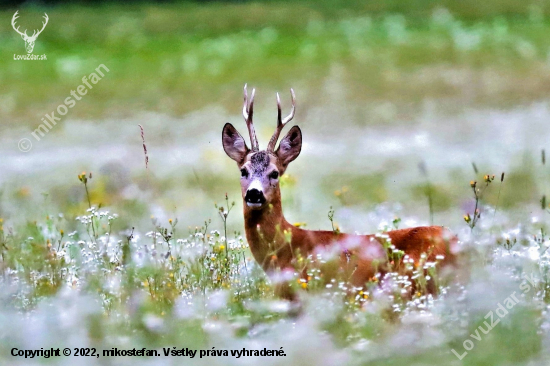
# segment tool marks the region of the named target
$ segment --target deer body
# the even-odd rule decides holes
[[[294,270],[293,261],[299,252],[304,257],[324,250],[336,248],[341,262],[340,267],[349,274],[350,282],[355,286],[361,287],[379,271],[383,273],[388,260],[387,253],[381,240],[376,235],[356,235],[325,231],[304,230],[289,223],[283,216],[279,178],[285,171],[289,163],[300,154],[302,143],[302,135],[298,126],[294,126],[281,141],[277,150],[275,148],[279,135],[285,124],[293,118],[295,107],[295,96],[291,88],[293,105],[291,114],[282,121],[279,97],[277,93],[278,115],[277,128],[266,149],[260,152],[252,121],[254,90],[249,104],[245,84],[245,92],[243,113],[251,138],[252,149],[248,148],[243,138],[229,122],[224,126],[222,137],[224,149],[228,156],[236,161],[241,172],[241,188],[243,200],[245,231],[247,240],[254,258],[268,274],[287,269]],[[390,231],[386,233],[396,249],[404,251],[407,256],[418,262],[422,253],[428,253],[428,260],[433,261],[437,255],[444,255],[444,264],[454,261],[454,256],[450,247],[457,241],[445,228],[435,226]],[[283,291],[283,295],[290,297],[287,291]]]
[[[351,270],[350,281],[353,285],[358,287],[362,286],[379,271],[384,272],[384,266],[378,267],[373,262],[382,263],[386,261],[386,250],[383,245],[375,235],[358,235],[319,230],[307,230],[294,226],[285,219],[282,210],[280,191],[278,191],[275,198],[265,210],[256,210],[249,208],[244,201],[244,220],[246,237],[255,260],[268,273],[286,269],[295,269],[292,262],[298,252],[303,256],[327,249],[330,246],[337,246],[340,250],[340,258],[343,265]],[[431,226],[389,231],[387,235],[396,249],[403,251],[417,263],[422,253],[430,253],[428,260],[434,261],[437,255],[442,255],[449,263],[453,258],[449,245],[453,243],[453,238],[443,227]]]

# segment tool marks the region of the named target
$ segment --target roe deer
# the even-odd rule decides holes
[[[298,126],[292,127],[276,149],[278,138],[285,125],[293,119],[295,112],[295,94],[291,88],[292,108],[287,118],[281,119],[281,107],[278,92],[277,97],[278,116],[276,129],[269,142],[266,150],[260,150],[253,123],[253,109],[255,90],[253,90],[249,101],[245,84],[243,114],[251,140],[250,150],[244,139],[230,122],[225,124],[222,134],[223,148],[227,155],[236,162],[240,170],[246,238],[255,259],[269,276],[277,270],[294,269],[293,260],[299,251],[303,257],[334,244],[340,245],[341,268],[350,268],[349,275],[352,286],[361,287],[380,270],[384,272],[384,263],[388,263],[387,252],[379,238],[374,235],[356,235],[327,231],[304,230],[289,223],[283,215],[279,179],[285,172],[289,164],[300,155],[302,144],[302,133]],[[390,231],[386,233],[396,249],[401,250],[417,263],[422,253],[427,253],[427,260],[434,261],[437,256],[444,256],[442,264],[454,262],[454,257],[449,245],[456,243],[456,238],[442,227],[430,226]],[[279,294],[284,297],[294,298],[287,286],[278,288]]]

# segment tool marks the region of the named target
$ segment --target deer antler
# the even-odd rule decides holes
[[[259,151],[259,146],[254,127],[253,122],[253,107],[255,92],[254,88],[251,95],[250,102],[248,101],[247,84],[245,84],[244,89],[244,97],[243,116],[247,125],[250,137],[251,143],[251,147],[252,151]]]
[[[44,30],[47,24],[49,19],[46,13],[44,17],[43,17],[46,21],[42,23],[43,25],[42,29],[38,31],[34,29],[32,36],[29,37],[26,33],[27,30],[24,32],[19,31],[19,26],[16,27],[16,19],[19,18],[18,11],[16,11],[16,12],[12,18],[12,22],[11,23],[14,30],[22,36],[23,36],[30,39],[37,38],[40,33]]]
[[[23,34],[20,30],[19,32],[19,27],[18,25],[16,29],[16,20],[19,16],[18,15],[18,11],[16,11],[16,12],[12,18],[12,22],[11,23],[14,30],[22,36],[28,37],[25,29],[25,31]]]
[[[46,13],[45,12],[45,16],[43,17],[45,20],[46,21],[42,23],[43,25],[42,29],[41,30],[37,32],[36,30],[34,31],[32,36],[31,35],[31,39],[33,37],[36,38],[45,28],[47,24],[49,19]]]
[[[293,88],[290,89],[292,104],[291,113],[281,121],[281,105],[280,100],[279,93],[277,93],[277,99],[278,115],[277,126],[275,131],[268,144],[267,151],[273,152],[274,150],[281,132],[285,125],[292,120],[295,114],[295,94]]]

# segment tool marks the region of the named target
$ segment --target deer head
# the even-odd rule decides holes
[[[249,132],[251,143],[251,149],[248,148],[244,139],[230,122],[225,124],[222,134],[223,149],[230,158],[236,161],[241,174],[241,186],[242,196],[247,207],[251,209],[258,210],[265,208],[275,199],[280,197],[279,179],[285,172],[290,162],[296,159],[300,153],[302,144],[302,136],[300,128],[296,126],[292,127],[284,138],[280,141],[279,147],[275,149],[279,136],[285,125],[293,119],[295,112],[295,97],[294,92],[291,88],[292,106],[290,114],[285,118],[281,120],[281,106],[278,92],[277,95],[278,116],[276,129],[268,145],[266,150],[260,150],[253,123],[253,109],[255,90],[254,88],[249,101],[246,84],[244,90],[244,98],[243,115]]]
[[[19,31],[19,26],[16,27],[16,20],[19,16],[18,17],[18,12],[17,10],[12,19],[11,23],[13,28],[17,33],[21,35],[21,36],[25,42],[25,46],[27,53],[32,53],[36,40],[39,34],[43,31],[47,24],[49,19],[46,13],[44,17],[45,21],[41,30],[34,30],[32,35],[28,36],[26,33],[27,30],[24,32]]]

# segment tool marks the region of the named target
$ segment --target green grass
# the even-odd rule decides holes
[[[214,102],[230,109],[241,92],[233,86],[249,81],[262,88],[287,88],[289,83],[307,88],[305,104],[313,103],[322,89],[321,82],[336,64],[342,67],[347,88],[357,103],[377,105],[382,101],[396,103],[398,114],[414,111],[423,98],[444,98],[482,105],[505,105],[525,102],[545,96],[549,90],[546,69],[550,24],[540,15],[549,10],[545,2],[525,4],[516,1],[496,2],[447,2],[415,1],[403,6],[402,2],[381,1],[344,3],[278,2],[235,4],[229,3],[152,5],[144,4],[131,6],[105,5],[90,7],[59,6],[52,8],[24,7],[19,22],[29,28],[39,23],[43,10],[48,12],[51,22],[37,41],[35,53],[48,55],[48,62],[14,62],[9,56],[0,61],[0,79],[3,85],[1,123],[5,125],[22,124],[33,127],[43,114],[54,109],[81,83],[80,79],[103,63],[113,71],[71,114],[74,118],[104,118],[116,116],[132,116],[136,110],[155,111],[177,116],[206,107]],[[0,16],[0,36],[3,40],[0,50],[7,55],[24,53],[22,40],[10,27],[11,11],[1,11]],[[486,79],[475,86],[475,101],[463,95],[464,83]],[[364,121],[381,122],[376,115],[370,115]]]
[[[440,282],[438,298],[420,290],[411,300],[398,295],[411,285],[396,275],[380,288],[376,279],[362,291],[353,290],[338,276],[327,287],[323,277],[331,266],[317,259],[297,257],[295,265],[297,269],[307,264],[309,279],[308,284],[298,281],[298,269],[291,284],[299,294],[303,308],[298,318],[273,295],[273,285],[254,261],[246,243],[240,235],[229,233],[225,239],[223,221],[215,220],[187,233],[175,219],[163,223],[154,218],[149,232],[135,228],[117,234],[113,229],[119,218],[117,214],[99,209],[93,203],[95,180],[81,174],[81,187],[85,207],[91,201],[92,207],[76,219],[76,227],[62,215],[49,215],[43,220],[14,228],[0,227],[0,252],[3,287],[12,291],[2,297],[0,305],[4,314],[14,314],[0,319],[4,330],[8,321],[23,322],[22,313],[32,314],[35,323],[24,328],[40,340],[40,347],[65,347],[69,339],[63,334],[85,333],[74,346],[102,349],[160,348],[174,345],[196,349],[233,349],[283,346],[291,364],[300,364],[299,357],[345,357],[349,363],[398,365],[419,362],[426,364],[461,364],[450,351],[456,349],[464,353],[462,343],[509,294],[515,293],[522,299],[466,356],[464,364],[502,365],[512,360],[518,365],[543,357],[544,332],[540,327],[546,322],[544,312],[550,301],[548,271],[547,240],[539,231],[544,222],[524,223],[520,233],[513,230],[508,232],[497,223],[484,219],[469,233],[456,228],[462,239],[462,253],[459,267],[454,269],[462,279],[461,284]],[[23,327],[0,333],[0,358],[9,362],[11,347],[25,347],[20,338]],[[321,330],[329,336],[331,346],[319,348],[311,335]],[[289,342],[286,328],[289,321],[297,321],[297,327],[292,332],[311,334]],[[64,318],[62,323],[41,328],[39,324],[51,318],[52,312]],[[535,283],[523,297],[520,284],[525,282],[524,276],[534,276]],[[502,243],[504,235],[519,243],[507,250]],[[222,217],[226,217],[231,202],[227,201],[218,209]],[[259,329],[268,338],[255,339]],[[302,348],[314,353],[300,356]],[[416,268],[427,268],[422,261]],[[424,281],[422,276],[413,281]]]

